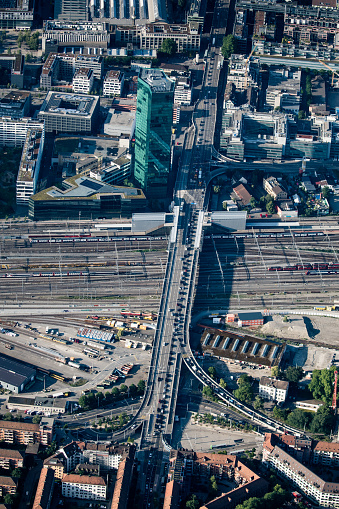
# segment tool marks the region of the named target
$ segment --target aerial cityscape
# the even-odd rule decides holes
[[[339,319],[339,11],[336,0],[53,0],[0,0],[0,509],[272,509],[339,508],[339,421],[338,417]]]

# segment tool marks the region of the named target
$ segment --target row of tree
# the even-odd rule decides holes
[[[103,404],[107,404],[113,401],[122,397],[126,397],[127,394],[132,397],[143,394],[145,390],[146,385],[144,380],[140,380],[137,385],[133,384],[129,386],[123,384],[119,387],[121,388],[115,387],[110,391],[107,391],[104,393],[101,392],[85,394],[79,398],[79,404],[81,408],[87,410],[95,408]]]

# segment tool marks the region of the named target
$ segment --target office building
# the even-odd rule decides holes
[[[171,39],[175,41],[177,45],[177,51],[178,53],[186,51],[199,51],[200,49],[201,27],[193,23],[180,25],[178,24],[170,25],[166,23],[158,23],[151,23],[140,26],[138,33],[140,49],[147,50],[160,49],[164,40]]]
[[[279,109],[287,113],[298,114],[300,106],[301,96],[300,90],[301,76],[301,71],[287,68],[280,68],[276,66],[272,66],[269,70],[269,75],[268,86],[266,90],[266,107],[269,109]]]
[[[62,185],[62,189],[54,186],[46,189],[30,197],[29,202],[29,217],[33,219],[62,218],[78,218],[80,212],[82,218],[87,219],[105,217],[130,217],[134,211],[142,211],[146,205],[146,199],[142,190],[137,188],[122,186],[113,186],[89,177],[76,175],[63,181]]]
[[[1,117],[0,120],[0,146],[6,145],[18,147],[23,146],[26,140],[27,136],[27,132],[30,130],[34,131],[35,130],[39,131],[39,130],[43,129],[43,122],[36,120],[32,120],[28,118],[18,119],[13,119],[5,117]]]
[[[114,71],[112,70],[107,72],[103,84],[103,96],[119,96],[122,94],[124,83],[124,73],[120,71]]]
[[[131,159],[130,155],[123,155],[112,162],[106,166],[100,169],[96,169],[90,170],[89,176],[95,179],[108,184],[123,184],[124,180],[130,178],[131,166]]]
[[[14,449],[0,449],[0,467],[4,469],[10,469],[21,468],[23,467],[24,457],[23,453],[21,451]]]
[[[99,111],[99,97],[95,96],[65,93],[49,92],[43,103],[38,116],[39,120],[45,120],[45,132],[62,133],[87,133],[91,134],[96,130]]]
[[[66,48],[72,48],[76,47],[80,49],[80,53],[93,56],[98,55],[108,47],[110,40],[110,35],[107,23],[101,22],[62,21],[56,20],[48,20],[44,22],[42,36],[42,51],[46,53],[62,51]]]
[[[289,382],[278,380],[264,376],[260,378],[259,387],[259,396],[267,400],[272,400],[280,403],[285,402],[288,392],[289,386]]]
[[[49,509],[51,505],[52,498],[54,489],[54,470],[50,469],[43,468],[41,471],[34,501],[32,509]]]
[[[190,105],[192,101],[192,90],[191,81],[190,77],[182,76],[177,76],[175,82],[174,99],[174,103],[181,105]]]
[[[25,142],[24,144],[17,177],[16,186],[16,201],[17,205],[27,205],[30,196],[36,192],[37,184],[39,176],[44,144],[45,134],[43,125],[40,125],[38,129],[28,129]]]
[[[89,94],[92,90],[94,79],[93,72],[91,69],[82,67],[77,70],[74,75],[72,83],[72,89],[74,93]]]
[[[110,109],[105,120],[104,125],[104,134],[111,136],[120,138],[124,136],[128,137],[130,139],[132,138],[135,130],[136,113],[135,109],[127,110],[119,109],[114,107]]]
[[[50,52],[44,64],[40,77],[40,86],[48,90],[53,86],[65,85],[65,82],[71,83],[75,73],[81,68],[92,69],[94,78],[101,79],[103,67],[103,59],[101,56],[83,55],[76,55],[72,53],[58,53]]]
[[[81,21],[85,22],[89,20],[89,15],[88,0],[55,0],[54,9],[54,18],[61,21]]]
[[[29,0],[13,0],[10,2],[3,2],[1,6],[0,15],[0,29],[28,30],[32,29],[34,11],[30,8],[30,4]]]
[[[101,477],[97,476],[82,475],[74,474],[65,474],[62,479],[62,493],[63,497],[103,501],[106,500],[106,491],[107,489],[105,480]]]
[[[156,69],[142,69],[139,76],[138,83],[135,140],[135,152],[134,177],[148,197],[154,197],[158,198],[165,197],[167,193],[167,186],[170,168],[170,150],[174,92],[174,83],[166,77],[162,70]]]
[[[51,416],[65,413],[70,403],[66,400],[57,398],[49,398],[46,396],[24,397],[25,396],[9,396],[8,401],[8,407],[9,409],[25,411],[33,411],[40,412],[48,417]]]
[[[30,112],[31,100],[31,95],[29,92],[17,91],[13,90],[0,99],[0,117],[10,117],[13,119],[20,119],[24,117],[29,117]]]
[[[54,423],[53,419],[43,418],[40,424],[28,423],[29,422],[0,421],[0,439],[7,443],[16,444],[23,444],[25,445],[34,443],[38,443],[44,445],[48,445],[52,442],[52,438],[54,433]]]

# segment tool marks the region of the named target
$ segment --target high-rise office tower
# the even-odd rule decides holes
[[[174,89],[174,82],[168,79],[162,70],[156,69],[141,69],[138,79],[135,142],[134,177],[149,198],[162,198],[166,196],[170,164],[171,136],[173,113]]]
[[[70,21],[88,21],[89,15],[88,0],[55,0],[54,13],[54,18],[59,20]]]

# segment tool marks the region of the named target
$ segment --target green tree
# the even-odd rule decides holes
[[[12,421],[13,419],[12,413],[8,412],[7,411],[4,415],[3,419],[7,421]]]
[[[253,397],[252,378],[245,374],[242,374],[238,380],[238,383],[239,387],[234,392],[234,396],[238,399],[243,402],[250,402]]]
[[[33,423],[35,424],[39,424],[42,418],[41,416],[37,415],[35,415],[32,420]]]
[[[123,383],[120,387],[120,393],[123,394],[127,393],[128,389],[128,387],[124,384]]]
[[[298,366],[297,367],[291,366],[289,366],[286,370],[284,374],[285,377],[287,381],[296,383],[303,378],[303,371],[302,367]]]
[[[320,399],[329,405],[331,403],[333,395],[334,372],[337,368],[332,365],[330,369],[314,370],[312,374],[312,379],[309,385],[309,389],[311,392],[314,399]]]
[[[117,398],[115,397],[119,396],[120,392],[118,387],[113,387],[111,393],[114,398]]]
[[[185,8],[186,4],[186,0],[178,0],[178,4],[179,8],[183,10]]]
[[[323,198],[327,199],[329,198],[331,193],[330,194],[330,190],[328,186],[326,186],[322,188],[322,194]]]
[[[326,406],[322,406],[318,408],[318,409],[311,422],[310,429],[312,433],[323,433],[329,435],[334,426],[335,417],[332,408]]]
[[[171,56],[173,56],[176,52],[177,54],[177,44],[174,39],[164,39],[161,46],[161,52],[162,52]]]
[[[202,392],[204,397],[209,398],[213,397],[213,390],[208,386],[204,386]]]
[[[215,497],[217,493],[218,489],[218,487],[215,476],[213,474],[210,479],[209,488],[209,492],[211,496]]]
[[[277,366],[273,366],[271,369],[271,376],[274,377],[278,377],[279,375],[279,367]]]
[[[275,212],[275,206],[273,202],[274,201],[269,201],[266,206],[266,209],[269,214],[274,214]]]
[[[6,505],[10,505],[10,506],[12,505],[14,501],[14,497],[11,494],[7,493],[4,497],[4,502]]]
[[[23,472],[22,468],[18,468],[20,467],[16,468],[12,471],[11,476],[16,478],[19,479],[22,477],[23,473]]]
[[[137,385],[138,389],[138,392],[143,394],[145,391],[145,382],[144,380],[140,380]]]
[[[237,49],[237,42],[235,38],[232,34],[230,34],[223,38],[223,44],[221,50],[222,55],[227,59],[233,54],[236,53]]]
[[[189,509],[199,509],[200,505],[200,504],[199,500],[195,494],[192,494],[190,498],[186,502],[186,508]]]
[[[127,440],[127,443],[132,444],[134,443],[134,439],[133,439],[129,436]]]
[[[212,379],[216,379],[217,373],[216,368],[214,366],[210,366],[208,369],[208,372],[210,376]]]
[[[129,387],[129,393],[131,397],[134,397],[135,396],[137,392],[137,388],[135,384],[131,384]]]
[[[299,110],[298,115],[298,119],[300,120],[305,118],[306,116],[306,114],[304,110]]]
[[[221,388],[222,387],[224,389],[225,389],[227,388],[227,384],[223,378],[220,378],[219,384]]]
[[[253,405],[256,410],[259,410],[263,408],[264,404],[263,400],[260,396],[256,396],[254,400],[254,401]]]
[[[302,410],[300,409],[296,409],[290,413],[287,418],[287,422],[290,426],[295,427],[302,429],[307,428],[310,421],[310,415]]]
[[[256,199],[252,196],[250,200],[250,204],[249,202],[251,208],[255,208],[257,205]]]

